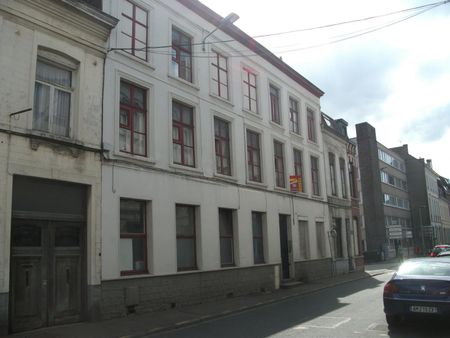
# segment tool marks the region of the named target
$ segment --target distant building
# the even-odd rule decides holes
[[[384,146],[377,141],[375,129],[369,123],[361,123],[356,125],[357,142],[364,213],[365,231],[365,256],[370,260],[381,260],[393,257],[400,254],[412,255],[413,244],[412,240],[413,236],[411,224],[410,188],[407,177],[405,161],[398,153]]]

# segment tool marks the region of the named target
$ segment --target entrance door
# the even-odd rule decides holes
[[[11,331],[16,332],[59,324],[79,321],[81,313],[82,286],[82,256],[83,238],[82,234],[83,224],[79,222],[20,219],[14,218],[12,222],[11,249]]]
[[[281,253],[282,267],[282,278],[284,279],[288,279],[290,278],[289,263],[289,255],[288,232],[288,216],[286,215],[279,215],[280,242]]]

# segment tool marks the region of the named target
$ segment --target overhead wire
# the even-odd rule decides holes
[[[324,25],[287,31],[253,36],[252,38],[256,39],[276,36],[328,28],[371,20],[377,19],[407,12],[415,11],[421,9],[419,12],[411,14],[391,22],[373,27],[366,28],[332,37],[330,41],[297,48],[280,51],[276,52],[282,54],[309,49],[316,48],[344,41],[374,32],[402,22],[417,16],[442,5],[449,3],[450,0],[446,0],[433,3],[391,12],[379,15],[371,16],[363,18],[345,21]],[[148,46],[141,48],[133,48],[137,51],[142,51],[146,50],[152,54],[163,55],[172,55],[171,51],[158,51],[158,49],[172,48],[172,45],[162,45],[160,46]],[[238,50],[234,49],[229,51],[229,57],[245,57],[260,56],[256,53],[244,53],[249,49]],[[221,43],[226,43],[235,42],[235,39],[228,39],[215,41],[196,43],[191,43],[190,47],[206,44],[211,45]],[[207,52],[199,54],[192,53],[191,56],[197,58],[211,58],[215,56]],[[134,49],[131,47],[115,47],[108,50],[109,51],[120,50],[125,51]],[[274,47],[273,50],[277,48],[284,48],[289,46]],[[341,35],[345,37],[340,38]],[[232,53],[238,53],[235,55]]]

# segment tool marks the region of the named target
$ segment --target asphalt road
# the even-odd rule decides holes
[[[382,302],[382,292],[384,284],[392,274],[384,274],[378,276],[348,283],[311,294],[296,297],[280,302],[256,308],[243,312],[234,314],[180,329],[148,336],[153,338],[157,337],[172,338],[201,338],[212,337],[216,338],[289,337],[322,337],[363,338],[381,337],[404,338],[427,338],[450,337],[450,330],[445,322],[415,321],[406,322],[400,327],[394,331],[390,331],[385,321]]]

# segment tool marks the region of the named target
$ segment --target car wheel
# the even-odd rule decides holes
[[[386,320],[389,326],[393,327],[398,326],[401,320],[401,318],[399,316],[395,315],[386,315]]]

